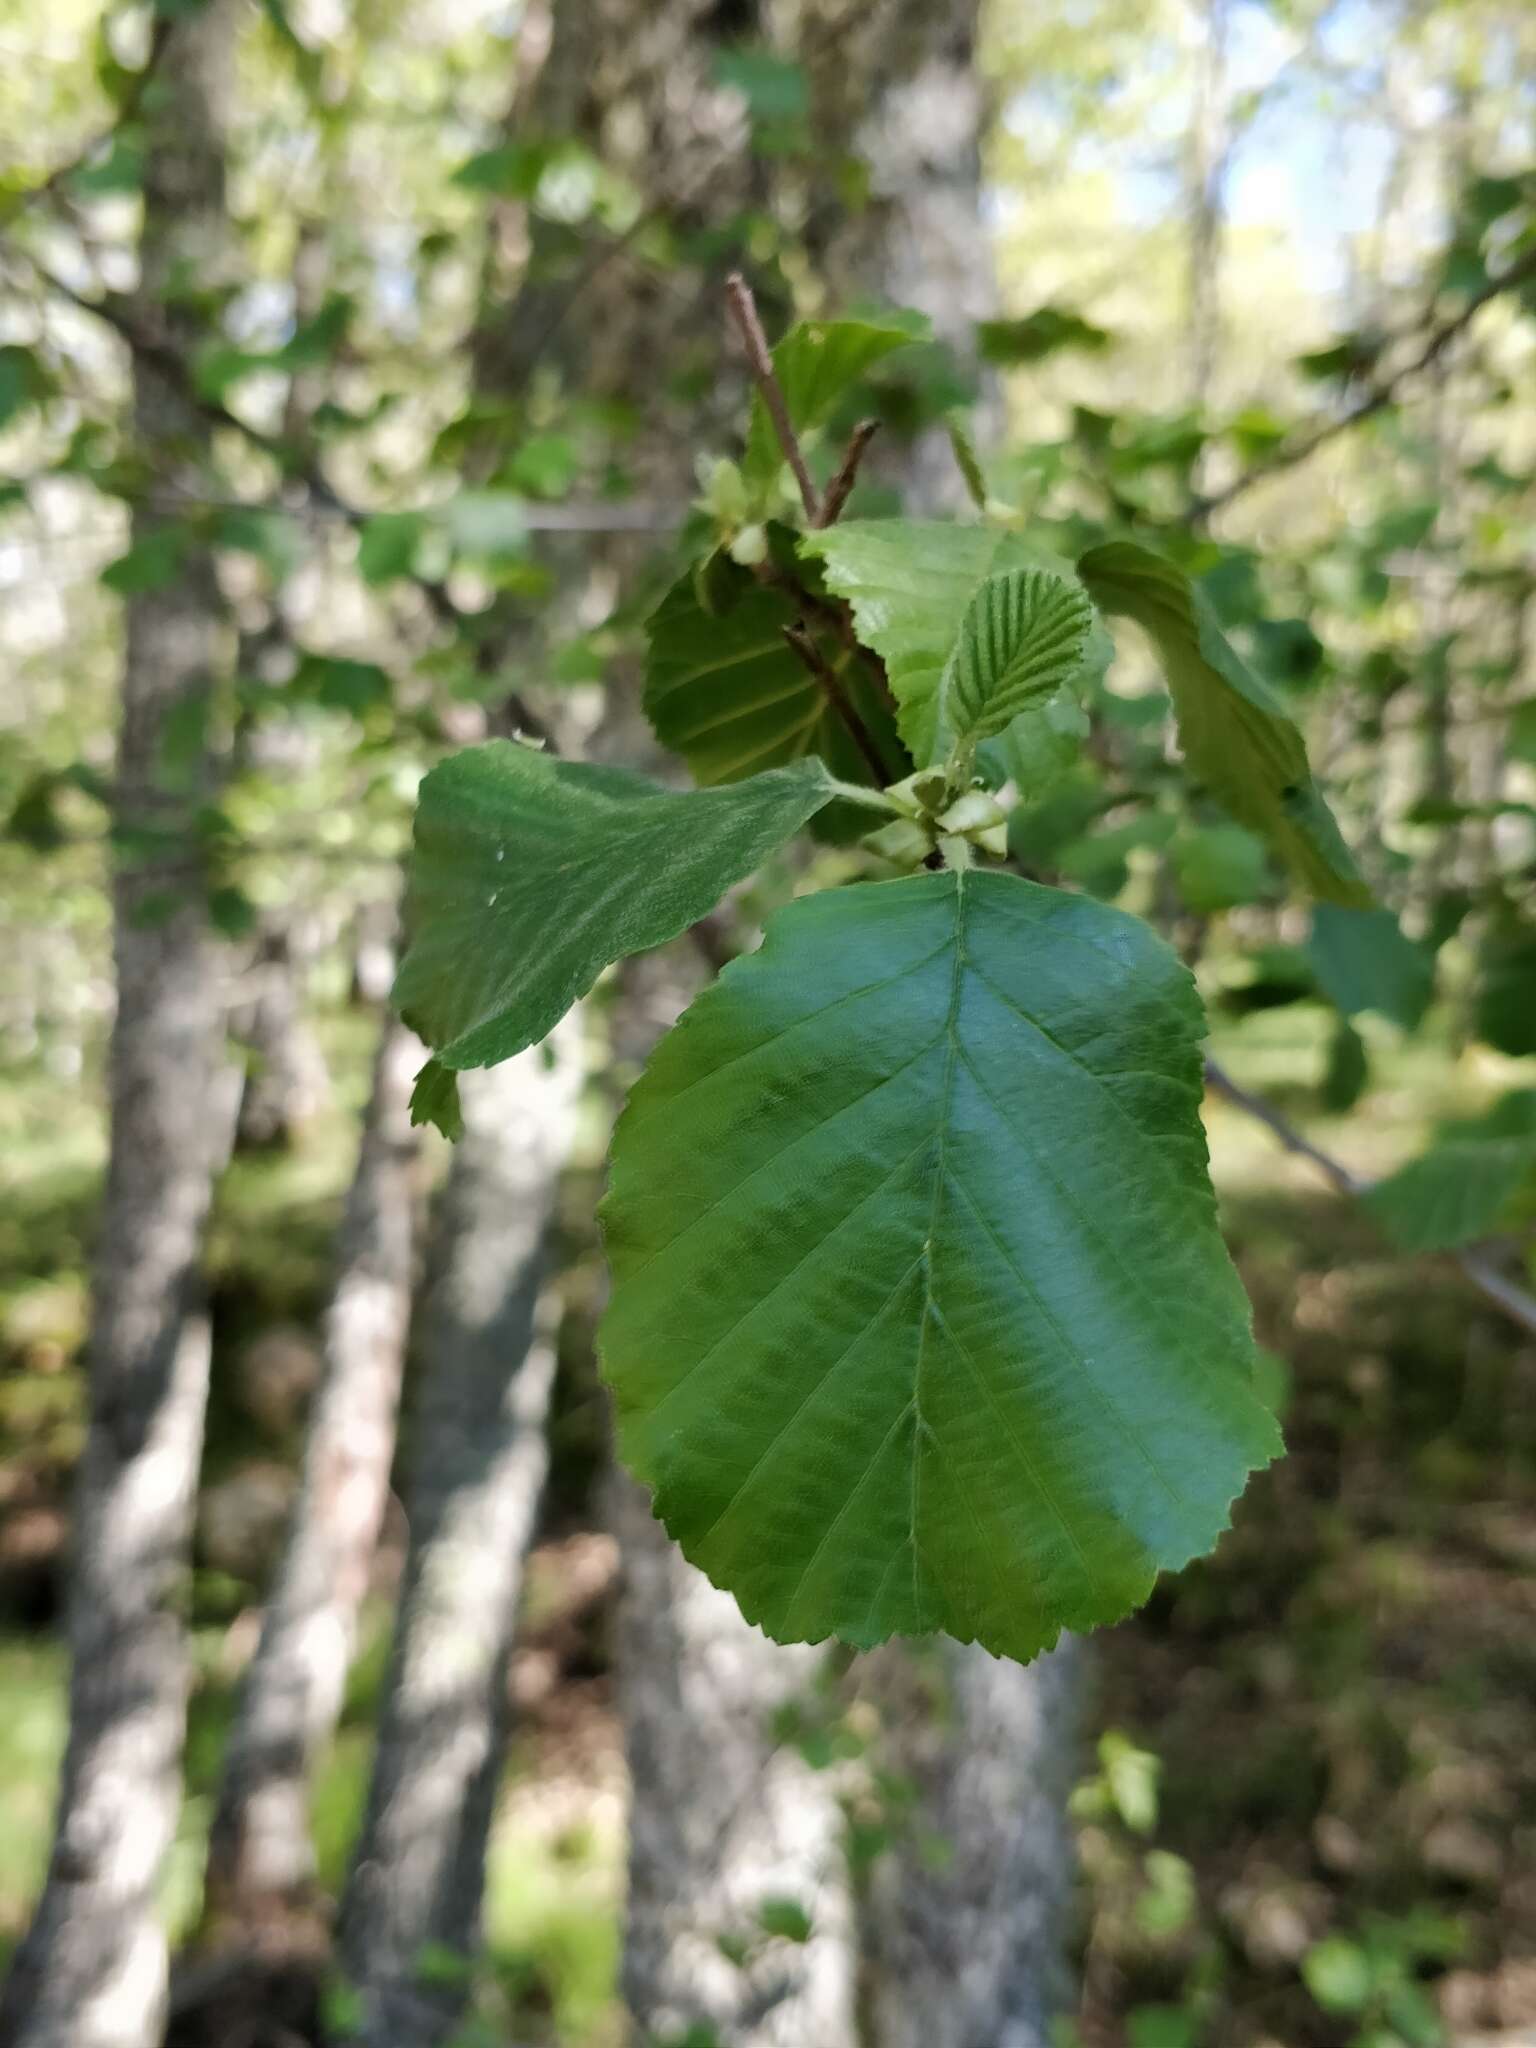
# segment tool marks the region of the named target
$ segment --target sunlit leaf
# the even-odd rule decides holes
[[[1221,633],[1205,597],[1179,568],[1137,543],[1113,542],[1089,550],[1077,564],[1085,586],[1104,611],[1133,619],[1150,637],[1169,683],[1186,762],[1214,797],[1238,820],[1266,836],[1315,896],[1335,903],[1362,904],[1370,899],[1310,771],[1301,734],[1275,693],[1245,666]]]

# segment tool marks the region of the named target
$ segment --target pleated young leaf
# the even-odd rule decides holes
[[[1183,571],[1142,545],[1114,541],[1091,549],[1079,560],[1078,571],[1090,596],[1105,612],[1131,618],[1149,635],[1167,678],[1186,761],[1214,797],[1240,822],[1265,835],[1314,895],[1326,901],[1357,906],[1370,900],[1326,803],[1311,776],[1302,735],[1273,691],[1243,663],[1221,632],[1205,598]]]
[[[945,755],[940,704],[941,681],[970,603],[982,585],[992,576],[1035,567],[1072,579],[1072,567],[1014,533],[985,525],[891,519],[848,521],[802,536],[801,553],[820,562],[828,589],[850,602],[860,639],[882,657],[897,706],[900,734],[918,766],[932,765]],[[1104,671],[1113,652],[1107,631],[1095,620],[1078,674],[1069,680],[1068,691],[1080,689]]]
[[[406,908],[409,942],[392,995],[401,1015],[435,1053],[438,1070],[492,1065],[541,1040],[610,963],[678,936],[830,801],[830,781],[820,761],[801,762],[721,789],[675,793],[625,771],[566,761],[509,741],[496,741],[456,753],[433,769],[420,787]],[[421,1102],[426,1109],[447,1091],[435,1073]]]
[[[975,594],[962,619],[958,640],[940,679],[938,738],[973,743],[999,734],[1017,717],[1059,691],[1080,672],[1095,617],[1091,602],[1074,580],[1034,567],[989,577]]]
[[[1202,1011],[1188,973],[1143,924],[1119,912],[998,873],[972,870],[827,891],[779,911],[759,953],[732,964],[660,1045],[618,1125],[603,1222],[614,1285],[601,1343],[624,1455],[685,1552],[775,1638],[855,1643],[939,1630],[1023,1660],[1074,1628],[1115,1620],[1146,1597],[1157,1574],[1211,1547],[1247,1474],[1279,1450],[1277,1426],[1257,1395],[1247,1306],[1217,1230],[1200,1116]]]

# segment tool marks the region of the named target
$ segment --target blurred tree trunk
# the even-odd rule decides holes
[[[289,902],[263,906],[231,1017],[232,1034],[246,1054],[236,1133],[237,1150],[286,1149],[325,1103],[330,1083],[324,1055],[308,1016],[304,999],[305,950],[295,905]],[[278,783],[313,771],[318,753],[317,735],[306,723],[268,713],[246,714],[236,738],[236,763]],[[322,223],[307,219],[300,226],[291,272],[294,322],[300,326],[322,312],[330,280],[330,241]],[[327,391],[326,370],[310,365],[290,374],[282,421],[282,438],[289,447],[314,457],[312,423]],[[291,634],[275,595],[268,621],[241,646],[241,674],[254,677],[268,648],[286,649]]]
[[[615,1648],[631,1785],[628,1914],[621,1989],[646,2041],[690,2040],[690,2028],[728,2048],[841,2048],[850,2041],[853,1985],[851,1929],[840,1810],[832,1783],[784,1740],[775,1720],[809,1699],[826,1664],[819,1648],[779,1646],[745,1624],[734,1601],[687,1563],[651,1514],[649,1496],[617,1470],[611,1484],[610,1522],[622,1548]],[[776,1910],[803,1915],[809,1939],[771,1938]]]
[[[189,1669],[180,1610],[207,1388],[209,1328],[198,1304],[198,1268],[220,1120],[214,1077],[221,1027],[219,956],[211,941],[191,819],[213,778],[204,732],[213,677],[228,653],[226,621],[209,556],[191,550],[172,582],[128,599],[116,794],[116,825],[128,838],[113,889],[118,1005],[108,1061],[112,1144],[98,1231],[90,1360],[91,1416],[77,1483],[70,1618],[70,1729],[46,1889],[0,2005],[0,2035],[11,2048],[151,2048],[160,2038],[167,1983],[166,1943],[155,1909],[156,1884],[177,1823]],[[222,158],[237,17],[233,0],[217,0],[175,25],[143,113],[147,124],[139,319],[180,350],[202,326],[184,298],[187,277],[216,284],[227,239]],[[138,445],[158,470],[193,494],[206,493],[206,428],[175,386],[142,357],[133,364],[133,425]],[[134,540],[149,539],[155,519],[136,510]]]
[[[337,1723],[388,1490],[412,1286],[415,1138],[408,1119],[412,1079],[423,1053],[413,1034],[388,1017],[381,1033],[357,1165],[338,1242],[337,1273],[326,1321],[324,1372],[309,1415],[302,1480],[284,1553],[264,1612],[259,1643],[239,1689],[211,1833],[205,1894],[211,1925],[245,1936],[308,1906],[314,1866],[308,1811],[310,1770]]]
[[[420,1407],[411,1432],[408,1557],[365,1817],[340,1911],[339,1967],[361,2002],[356,2036],[370,2048],[431,2048],[448,2035],[463,2004],[479,1939],[485,1854],[508,1728],[507,1668],[529,1542],[547,1464],[544,1424],[554,1369],[553,1344],[537,1327],[546,1231],[572,1135],[579,1064],[575,1018],[554,1039],[495,1069],[461,1077],[465,1132],[456,1146],[439,1222],[439,1259],[422,1346]],[[444,1969],[444,1954],[464,1967]]]
[[[1185,314],[1189,396],[1195,405],[1208,405],[1220,349],[1221,327],[1221,247],[1225,210],[1225,183],[1231,143],[1228,74],[1228,0],[1198,0],[1193,12],[1196,37],[1194,102],[1186,155],[1187,277]]]
[[[1065,1958],[1074,1866],[1065,1806],[1077,1750],[1082,1652],[1070,1642],[1025,1668],[943,1640],[921,1653],[896,1646],[854,1663],[854,1695],[876,1710],[882,1727],[875,1761],[908,1789],[910,1802],[859,1885],[859,2039],[882,2048],[1048,2048],[1051,2021],[1072,1999]],[[826,23],[856,24],[812,39],[823,59],[810,68],[815,131],[844,136],[870,166],[870,205],[859,215],[829,206],[818,257],[834,293],[862,288],[921,309],[963,363],[973,358],[974,322],[995,312],[996,286],[991,246],[980,216],[980,151],[985,109],[975,61],[976,5],[934,11],[921,0],[896,0],[851,11],[844,0],[811,0]],[[924,436],[899,480],[913,508],[956,510],[961,488],[945,435]],[[982,412],[1002,426],[996,394],[982,390]]]
[[[859,1689],[876,1702],[886,1731],[877,1758],[902,1786],[903,1804],[890,1829],[890,1845],[872,1864],[861,1898],[861,2039],[882,2048],[1049,2048],[1054,2023],[1073,2001],[1066,1952],[1072,1911],[1074,1862],[1066,1806],[1078,1759],[1082,1646],[1070,1639],[1026,1668],[942,1641],[927,1652],[885,1650],[861,1662]]]

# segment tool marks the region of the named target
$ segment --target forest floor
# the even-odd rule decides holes
[[[1236,1109],[1212,1103],[1208,1120],[1223,1217],[1253,1299],[1260,1340],[1282,1360],[1288,1457],[1252,1485],[1218,1554],[1164,1584],[1142,1615],[1097,1639],[1093,1737],[1078,1798],[1084,2003],[1076,2033],[1091,2048],[1389,2048],[1536,2027],[1536,1357],[1444,1260],[1394,1260],[1365,1219]],[[556,1480],[513,1680],[521,1714],[491,1859],[492,2021],[559,2048],[612,2048],[625,1785],[606,1660],[604,1604],[615,1560],[584,1511],[600,1435],[590,1379],[576,1369],[556,1419]],[[46,1854],[53,1773],[63,1740],[63,1659],[53,1634],[68,1468],[80,1438],[85,1245],[101,1136],[87,1112],[36,1086],[0,1090],[0,1949],[19,1934]],[[331,1047],[342,1103],[293,1155],[238,1161],[222,1191],[213,1248],[217,1361],[193,1609],[198,1670],[184,1817],[166,1888],[166,1912],[180,1933],[197,1923],[202,1848],[233,1675],[249,1636],[256,1567],[287,1492],[303,1378],[350,1150],[345,1111],[361,1082],[361,1047],[349,1029]],[[1435,1118],[1467,1110],[1511,1077],[1381,1035],[1379,1078],[1363,1111],[1332,1124],[1316,1108],[1324,1026],[1320,1013],[1295,1004],[1221,1027],[1216,1049],[1228,1067],[1368,1175],[1406,1155]],[[384,1646],[383,1599],[314,1808],[323,1883],[338,1885],[362,1793]]]

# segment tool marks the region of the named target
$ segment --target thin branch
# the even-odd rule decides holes
[[[882,758],[869,731],[848,697],[839,678],[802,621],[782,628],[784,638],[821,688],[881,787],[896,779]]]
[[[829,527],[836,522],[851,495],[865,451],[879,428],[878,420],[869,418],[859,422],[854,428],[841,464],[827,487],[815,525],[822,528]]]
[[[1496,277],[1488,279],[1457,313],[1432,328],[1416,354],[1392,373],[1375,381],[1361,399],[1335,418],[1285,444],[1219,490],[1194,501],[1190,519],[1198,525],[1256,485],[1307,460],[1323,446],[1394,404],[1403,385],[1428,371],[1490,301],[1536,277],[1536,247]]]
[[[743,340],[749,367],[774,427],[780,446],[797,482],[805,511],[812,526],[820,525],[818,493],[805,461],[772,361],[771,353],[750,288],[739,272],[728,277],[725,288],[728,309]]]
[[[1239,1085],[1217,1061],[1208,1058],[1205,1062],[1206,1084],[1269,1130],[1286,1150],[1313,1163],[1341,1193],[1359,1199],[1370,1185],[1299,1132],[1270,1103]],[[1536,1337],[1536,1298],[1501,1271],[1486,1248],[1470,1247],[1454,1254],[1464,1275],[1480,1293],[1525,1332]]]

